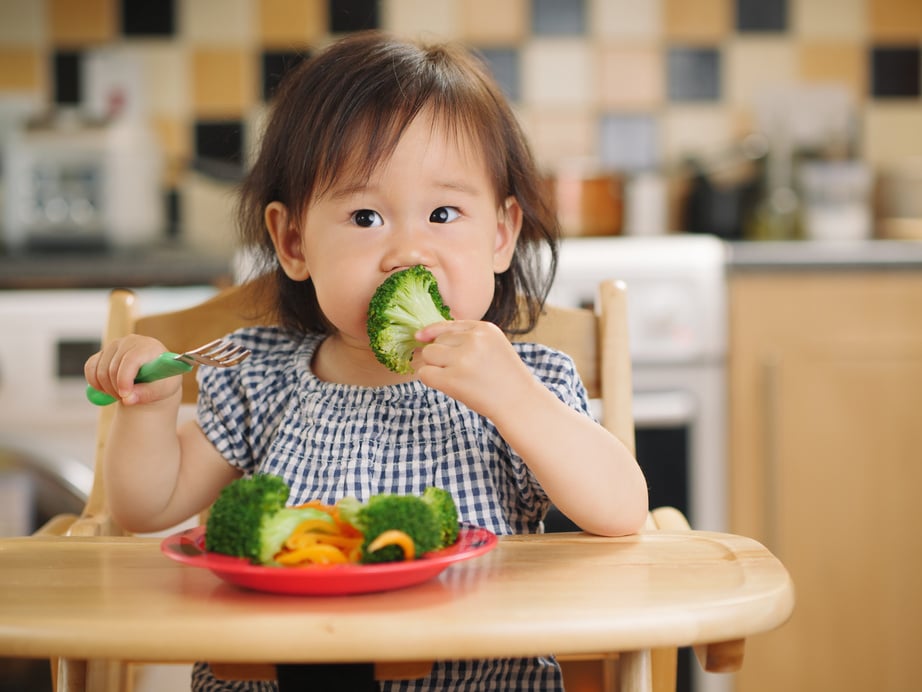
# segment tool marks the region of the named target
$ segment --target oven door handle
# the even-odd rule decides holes
[[[699,406],[695,397],[687,391],[677,390],[635,391],[633,395],[633,411],[636,428],[657,428],[687,426],[693,423],[697,415]]]

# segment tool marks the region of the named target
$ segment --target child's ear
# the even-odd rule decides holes
[[[493,269],[494,273],[501,273],[507,270],[510,266],[522,225],[523,213],[520,205],[515,197],[509,196],[504,201],[498,212],[497,230],[494,251]]]
[[[301,234],[298,226],[294,221],[286,205],[275,201],[267,205],[264,216],[266,225],[275,248],[276,253],[280,265],[288,277],[295,281],[302,281],[307,279],[310,275],[304,255]]]

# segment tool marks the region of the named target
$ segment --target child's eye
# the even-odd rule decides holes
[[[368,209],[362,209],[354,212],[351,216],[352,221],[357,225],[363,227],[374,227],[383,225],[383,220],[380,215],[376,211]]]
[[[443,206],[437,208],[431,212],[429,219],[430,223],[448,223],[460,217],[460,213],[457,208],[453,207]]]

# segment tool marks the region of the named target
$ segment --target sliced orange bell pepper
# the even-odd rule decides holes
[[[415,545],[413,539],[403,531],[393,529],[382,532],[367,547],[367,552],[374,552],[388,545],[397,545],[402,549],[405,560],[413,560],[415,556]]]
[[[346,555],[336,546],[319,543],[315,543],[298,549],[289,551],[284,551],[275,556],[275,560],[280,564],[290,566],[305,563],[324,565],[345,563],[347,559]]]

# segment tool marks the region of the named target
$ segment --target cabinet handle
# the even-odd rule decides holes
[[[780,550],[778,521],[779,517],[780,482],[779,457],[779,429],[778,412],[781,359],[776,353],[762,357],[761,370],[761,378],[763,449],[763,459],[762,478],[764,486],[764,502],[763,513],[765,545],[778,556]]]

